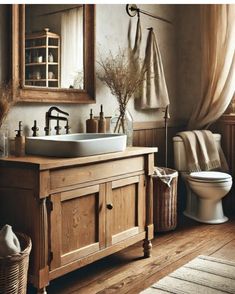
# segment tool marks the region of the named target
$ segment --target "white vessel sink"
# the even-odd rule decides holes
[[[26,153],[28,154],[48,156],[61,157],[74,157],[87,156],[108,153],[113,152],[124,151],[126,147],[126,135],[118,134],[95,134],[91,133],[87,134],[77,133],[73,134],[50,136],[26,137]]]

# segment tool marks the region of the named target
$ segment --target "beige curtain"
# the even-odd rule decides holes
[[[61,88],[71,88],[82,89],[84,88],[83,81],[83,7],[71,9],[63,13],[61,17]]]
[[[201,99],[195,107],[188,125],[188,129],[197,129],[208,128],[208,126],[219,118],[225,111],[235,94],[235,5],[231,4],[220,4],[218,5],[201,5],[201,22],[202,50],[203,54],[202,59],[202,84]]]

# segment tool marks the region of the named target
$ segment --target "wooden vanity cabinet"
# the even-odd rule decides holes
[[[153,157],[158,148],[150,148],[130,147],[124,152],[79,158],[67,159],[33,157],[9,158],[0,161],[0,225],[8,223],[16,230],[24,232],[31,236],[33,245],[30,262],[30,280],[39,291],[44,291],[50,280],[118,251],[143,239],[145,257],[150,256],[151,246],[151,241],[153,237],[152,186],[151,176],[154,162]]]

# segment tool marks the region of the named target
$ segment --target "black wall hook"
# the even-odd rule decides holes
[[[138,8],[136,4],[127,4],[126,6],[126,10],[127,14],[131,17],[133,17],[137,14],[139,18],[139,14],[141,13],[145,15],[147,15],[156,19],[166,22],[170,24],[172,24],[172,22],[162,17],[157,16],[150,13],[144,10]]]

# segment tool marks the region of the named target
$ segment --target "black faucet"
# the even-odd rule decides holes
[[[59,124],[59,121],[68,121],[68,118],[63,116],[53,115],[52,116],[52,111],[57,111],[57,115],[59,113],[69,116],[70,115],[66,112],[61,110],[57,107],[55,106],[51,106],[47,112],[46,111],[45,118],[45,125],[46,125],[44,129],[45,131],[45,135],[50,135],[50,130],[51,132],[50,125],[50,121],[52,120],[56,120]]]

